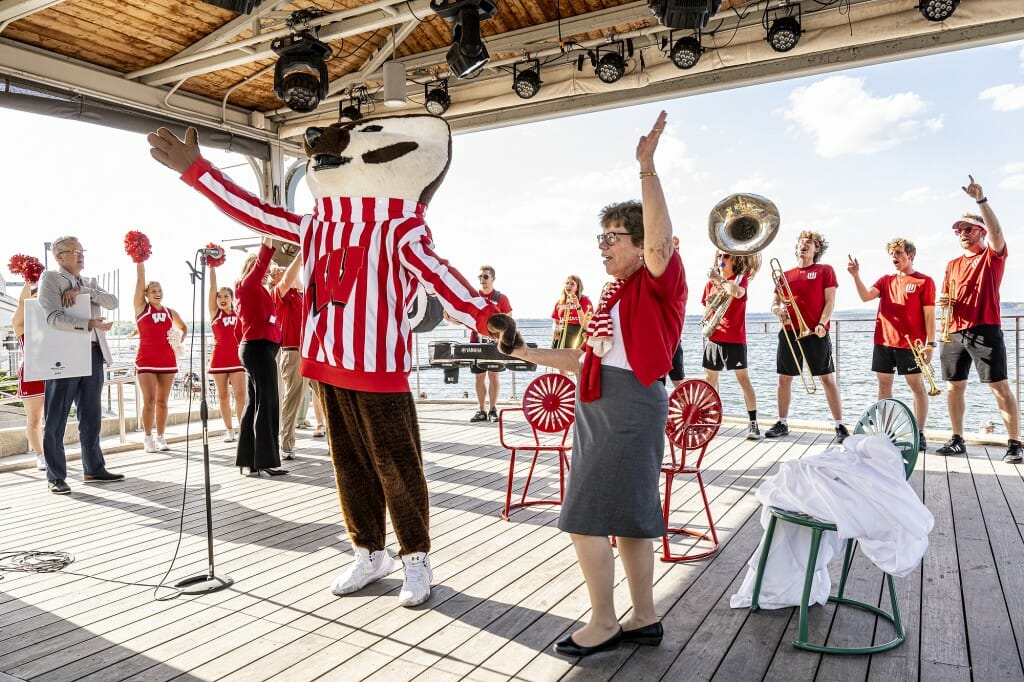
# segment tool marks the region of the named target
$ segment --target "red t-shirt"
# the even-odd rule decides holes
[[[564,302],[557,302],[553,311],[551,317],[557,324],[562,324],[566,314],[566,308],[569,309],[567,324],[574,325],[581,325],[580,314],[587,315],[593,311],[593,304],[587,296],[581,296],[577,304],[570,305]]]
[[[900,273],[884,275],[873,284],[880,294],[874,337],[874,344],[890,347],[910,349],[905,335],[909,335],[912,340],[924,342],[928,339],[924,310],[925,306],[934,306],[936,294],[935,285],[933,279],[916,271],[908,276]]]
[[[745,290],[743,295],[738,298],[733,298],[729,304],[725,314],[714,332],[710,335],[709,340],[720,343],[746,344],[745,319],[745,313],[747,302],[748,275],[744,273],[736,284]],[[700,302],[705,305],[714,288],[713,284],[710,280],[706,283]]]
[[[294,288],[289,288],[282,297],[275,288],[272,293],[272,297],[276,306],[278,321],[280,325],[282,339],[281,344],[283,348],[299,348],[301,341],[302,326],[305,319],[305,311],[303,305],[303,294]]]
[[[497,290],[492,290],[490,294],[486,294],[482,291],[478,290],[478,295],[496,307],[500,313],[508,314],[511,313],[512,309],[508,298]],[[481,335],[474,330],[470,335],[470,343],[481,343]]]
[[[819,322],[825,306],[825,289],[832,287],[837,287],[838,283],[834,270],[830,265],[822,264],[813,264],[804,268],[798,267],[784,272],[793,295],[794,301],[801,314],[806,325],[812,332]],[[786,307],[791,317],[792,324],[788,324],[787,328],[792,329],[798,324],[791,305]],[[830,325],[830,320],[826,325],[827,330]]]
[[[996,254],[991,247],[987,247],[977,255],[961,256],[948,262],[946,273],[946,282],[953,282],[955,286],[952,314],[949,331],[954,332],[982,325],[1001,325],[1000,297],[999,290],[1005,269],[1008,248],[1004,246],[1002,255]]]
[[[236,305],[237,319],[236,328],[240,330],[239,337],[242,342],[263,339],[279,344],[281,340],[281,331],[277,321],[276,307],[270,293],[262,286],[262,280],[269,268],[274,249],[262,244],[255,266],[236,286]]]
[[[665,271],[660,277],[654,278],[645,267],[641,267],[638,276],[639,281],[625,288],[618,303],[623,337],[627,359],[637,378],[646,387],[668,373],[672,366],[672,357],[681,337],[688,292],[681,258],[676,252],[671,258]]]

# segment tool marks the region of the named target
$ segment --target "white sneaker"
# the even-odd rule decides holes
[[[371,553],[365,548],[355,547],[356,562],[334,580],[331,587],[332,593],[339,596],[356,592],[388,575],[394,569],[394,560],[386,549],[381,550]]]
[[[227,443],[236,442],[236,437],[233,429],[227,429],[224,434],[223,442]]]
[[[422,552],[402,556],[404,567],[404,578],[402,588],[399,595],[399,605],[406,607],[416,606],[423,603],[430,597],[432,576],[432,572],[428,555]]]
[[[164,436],[158,434],[154,440],[156,447],[161,451],[168,451],[171,449],[166,441]]]
[[[46,471],[47,468],[44,456],[40,454],[36,454],[36,469],[40,471]]]
[[[158,447],[155,440],[152,436],[145,436],[143,440],[144,450],[147,453],[153,453],[158,452]]]

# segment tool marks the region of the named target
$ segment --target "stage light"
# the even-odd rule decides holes
[[[677,40],[671,48],[670,57],[672,62],[677,68],[685,70],[694,67],[698,62],[704,50],[700,40],[699,35],[695,36],[686,36]]]
[[[769,30],[766,38],[773,50],[777,52],[786,52],[794,48],[799,41],[802,30],[798,19],[792,16],[788,16],[775,19],[772,24]]]
[[[923,0],[917,7],[927,21],[938,22],[946,20],[954,13],[959,4],[960,0]]]
[[[309,31],[301,31],[272,41],[271,48],[279,57],[274,73],[274,91],[278,98],[282,100],[288,108],[300,113],[312,112],[327,95],[329,83],[325,60],[332,52],[328,45],[320,41]]]
[[[542,82],[539,75],[540,67],[539,60],[533,59],[528,59],[513,65],[513,90],[520,98],[527,99],[531,98],[539,92]]]
[[[451,104],[451,100],[448,91],[448,79],[443,79],[436,82],[433,88],[430,88],[430,84],[424,84],[425,102],[425,109],[431,114],[437,116],[441,116],[447,111]]]
[[[710,17],[717,13],[721,4],[721,0],[648,0],[649,8],[661,24],[673,30],[684,29],[702,29],[706,26]]]
[[[256,6],[260,5],[263,0],[203,0],[206,4],[210,4],[216,6],[232,11],[239,14],[250,14]]]
[[[460,79],[471,77],[480,71],[489,60],[489,54],[482,40],[480,30],[480,22],[494,16],[497,12],[497,5],[491,0],[431,0],[430,7],[437,14],[452,24],[452,43],[446,55],[446,61],[453,75]]]
[[[585,55],[581,54],[577,61],[577,70],[582,70],[584,60],[588,58],[600,80],[606,83],[613,83],[620,79],[625,73],[626,59],[625,55],[633,56],[633,44],[631,39],[624,41],[614,41],[606,45],[600,46],[593,51],[588,51]]]

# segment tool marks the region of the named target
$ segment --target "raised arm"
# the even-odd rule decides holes
[[[876,299],[880,296],[880,292],[876,287],[867,288],[863,283],[859,274],[859,261],[848,254],[848,260],[847,269],[853,278],[860,299],[864,302]]]
[[[1004,253],[1006,245],[1005,237],[1000,224],[980,184],[976,183],[973,176],[969,175],[969,185],[962,188],[971,198],[975,200],[985,224],[989,246],[1001,257]]]
[[[218,307],[216,302],[218,287],[217,283],[216,268],[208,268],[209,287],[208,296],[208,309],[211,321],[215,317],[218,311]]]
[[[283,298],[286,293],[291,289],[295,287],[299,272],[302,267],[302,258],[300,253],[293,260],[286,270],[275,288],[279,296]]]
[[[641,137],[636,149],[636,158],[640,165],[640,172],[644,225],[644,260],[645,266],[653,277],[658,277],[664,273],[674,252],[671,244],[672,228],[661,183],[657,175],[653,158],[661,135],[665,127],[667,114],[662,110],[649,134]]]
[[[133,295],[133,306],[136,317],[141,314],[145,308],[146,303],[145,298],[145,266],[143,261],[136,264],[136,283]]]

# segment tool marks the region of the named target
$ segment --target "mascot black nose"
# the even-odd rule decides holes
[[[311,150],[315,148],[317,142],[323,133],[323,129],[318,127],[309,127],[304,134],[304,141],[308,149]]]

